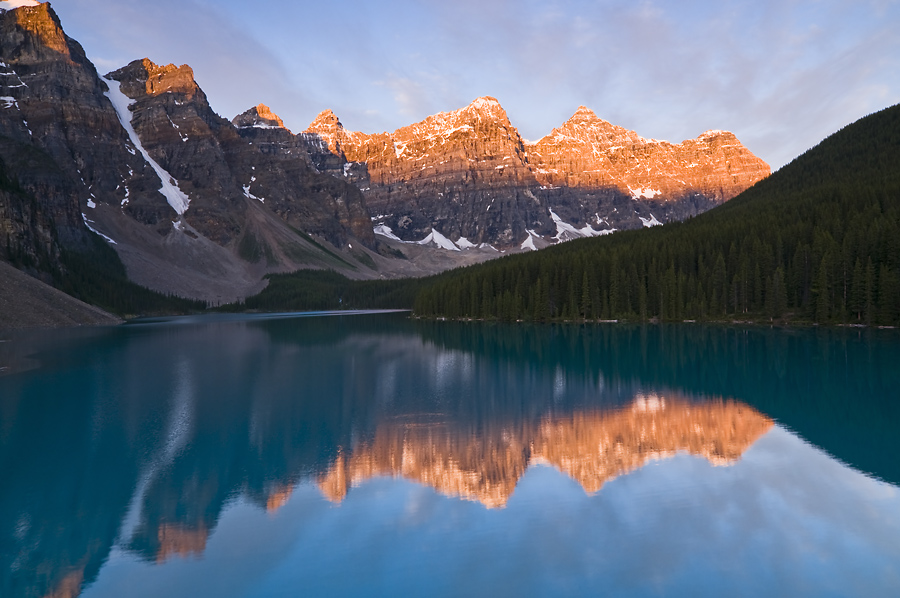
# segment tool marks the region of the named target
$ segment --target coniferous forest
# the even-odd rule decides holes
[[[416,294],[415,314],[425,317],[474,318],[535,321],[616,319],[801,321],[823,323],[900,324],[900,108],[899,104],[866,117],[842,129],[761,182],[725,204],[687,221],[644,230],[621,232],[607,237],[577,240],[529,254],[519,254],[449,273]]]

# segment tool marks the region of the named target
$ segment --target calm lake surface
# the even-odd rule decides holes
[[[117,327],[0,335],[0,544],[0,595],[5,597],[500,596],[598,595],[659,596],[899,596],[900,581],[900,331],[798,330],[689,325],[508,325],[410,321],[405,314],[306,317],[228,316],[173,319]]]

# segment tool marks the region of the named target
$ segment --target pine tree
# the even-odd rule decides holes
[[[814,288],[814,293],[816,296],[816,302],[815,321],[821,323],[828,321],[831,312],[830,297],[827,262],[827,255],[822,258],[819,269]]]
[[[583,319],[589,319],[591,316],[591,296],[589,279],[587,270],[584,270],[582,281],[581,304],[581,315]]]
[[[850,294],[849,303],[850,310],[854,314],[857,321],[862,320],[862,315],[866,307],[866,282],[865,273],[861,261],[857,256],[853,270]]]

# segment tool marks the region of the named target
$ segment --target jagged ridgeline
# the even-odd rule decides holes
[[[866,117],[840,130],[772,175],[720,207],[685,222],[647,230],[622,232],[606,238],[577,240],[533,254],[517,255],[460,270],[419,292],[414,312],[421,316],[463,317],[510,320],[595,319],[774,319],[900,325],[900,108],[899,104]]]

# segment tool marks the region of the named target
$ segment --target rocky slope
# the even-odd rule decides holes
[[[650,140],[599,119],[593,112],[581,106],[571,119],[536,143],[525,143],[495,98],[484,97],[457,111],[438,114],[394,132],[371,135],[347,131],[331,111],[322,112],[306,130],[307,135],[340,159],[342,173],[319,157],[321,167],[345,176],[362,188],[381,233],[414,242],[430,235],[451,240],[461,249],[487,242],[506,247],[538,248],[552,242],[651,225],[696,214],[730,198],[770,173],[767,165],[743,147],[733,134],[714,130],[680,144]]]
[[[489,243],[510,246],[525,237],[527,228],[549,235],[555,228],[546,205],[532,190],[541,187],[528,167],[521,137],[498,102],[492,98],[480,98],[462,110],[434,115],[422,122],[399,129],[392,134],[368,135],[346,131],[332,112],[326,110],[316,118],[306,132],[320,137],[332,153],[342,157],[349,176],[359,164],[366,164],[368,178],[357,178],[364,186],[367,202],[383,232],[393,234],[406,241],[423,239],[434,231],[463,245]]]
[[[98,308],[82,302],[40,281],[17,270],[8,264],[0,262],[0,330],[6,330],[28,328],[44,328],[89,325],[110,325],[120,323],[119,319]]]
[[[111,203],[122,173],[132,172],[137,189],[146,186],[145,169],[141,161],[123,150],[128,139],[104,93],[105,87],[79,44],[65,35],[57,17],[47,3],[0,12],[0,160],[5,176],[17,190],[4,202],[3,227],[10,247],[29,253],[35,250],[34,237],[51,254],[58,253],[57,241],[68,247],[86,246],[88,231],[81,213],[100,198]],[[152,197],[142,196],[139,203],[151,205],[149,211],[157,212],[166,204],[153,201]],[[22,224],[33,218],[37,220],[35,225]]]
[[[393,132],[370,135],[345,130],[333,112],[322,112],[305,132],[295,136],[269,108],[261,104],[228,121],[214,112],[189,66],[157,65],[145,57],[101,78],[79,44],[67,36],[49,3],[0,11],[0,257],[39,274],[59,267],[65,252],[92,252],[95,232],[114,248],[132,280],[155,290],[218,302],[235,300],[262,289],[264,274],[306,268],[332,268],[355,278],[424,274],[497,256],[496,249],[538,249],[551,243],[684,218],[725,200],[768,173],[768,168],[728,133],[710,132],[677,145],[649,140],[600,120],[585,108],[537,143],[525,143],[495,98],[480,98],[461,110],[439,114]],[[447,258],[445,250],[470,250]]]
[[[245,121],[235,125],[213,113],[189,66],[159,66],[144,58],[101,78],[78,43],[67,36],[48,2],[0,12],[0,258],[28,265],[34,273],[60,267],[60,251],[91,252],[93,230],[116,249],[131,279],[152,289],[219,302],[235,299],[260,290],[264,273],[308,267],[331,267],[355,277],[376,276],[368,250],[377,247],[364,197],[355,186],[315,170],[303,143],[273,119],[275,128],[264,129]]]
[[[368,209],[361,193],[356,187],[326,174],[319,173],[311,162],[305,141],[288,130],[279,117],[264,105],[259,105],[236,117],[233,121],[244,144],[239,145],[228,158],[234,170],[246,176],[246,184],[242,185],[245,194],[265,202],[269,208],[291,226],[323,237],[337,247],[341,246],[354,237],[368,247],[374,248],[375,241]],[[249,145],[254,151],[247,151]]]
[[[581,106],[569,120],[535,143],[526,145],[528,157],[537,179],[545,186],[587,188],[613,187],[635,199],[657,199],[670,202],[696,193],[716,202],[728,200],[769,174],[769,167],[745,148],[732,133],[721,131],[707,131],[696,138],[677,144],[643,138],[636,133],[614,125],[599,118],[588,108]]]

